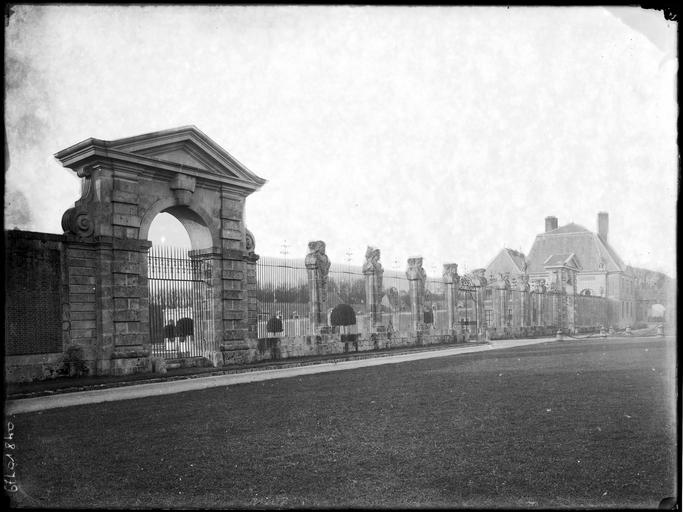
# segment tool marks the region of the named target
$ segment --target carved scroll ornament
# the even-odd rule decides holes
[[[253,233],[247,229],[246,231],[245,240],[245,246],[246,250],[249,254],[253,254],[255,249],[255,239]]]
[[[92,236],[94,232],[94,225],[87,211],[81,207],[72,207],[65,212],[62,218],[62,227],[65,233],[73,234],[81,238],[86,238]]]

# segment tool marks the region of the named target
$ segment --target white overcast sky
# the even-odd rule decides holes
[[[405,268],[408,256],[421,255],[430,275],[444,263],[457,262],[461,271],[485,266],[504,246],[528,252],[547,215],[595,230],[598,211],[610,212],[609,240],[626,263],[675,274],[675,212],[678,189],[676,24],[652,9],[588,7],[540,8],[469,7],[139,6],[15,6],[5,33],[6,93],[5,116],[10,165],[6,175],[5,227],[60,233],[61,214],[79,198],[79,181],[53,158],[54,153],[88,137],[109,140],[193,124],[268,183],[247,199],[246,226],[255,234],[257,254],[278,256],[286,239],[290,257],[306,255],[308,240],[323,239],[332,262],[343,262],[350,251],[354,263],[361,263],[367,244],[380,247],[385,268]]]

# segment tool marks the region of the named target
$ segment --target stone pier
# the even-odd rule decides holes
[[[422,266],[423,261],[422,257],[408,258],[408,267],[406,271],[406,276],[409,282],[409,293],[411,309],[412,329],[415,331],[422,330],[424,323],[424,302],[426,279],[426,273]]]
[[[443,265],[443,279],[445,286],[446,304],[448,323],[449,334],[455,334],[458,327],[457,322],[457,311],[460,277],[457,272],[458,265],[453,263]]]
[[[309,252],[305,259],[305,264],[307,271],[308,279],[310,311],[309,315],[311,327],[315,332],[319,332],[320,328],[327,325],[327,284],[330,265],[329,259],[325,253],[325,243],[322,241],[312,241],[308,243]]]
[[[381,300],[383,292],[383,267],[379,261],[380,257],[380,250],[374,247],[368,246],[365,256],[366,260],[362,268],[362,272],[364,276],[365,280],[366,312],[370,313],[373,330],[381,324]]]

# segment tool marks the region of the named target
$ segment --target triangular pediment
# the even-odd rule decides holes
[[[204,177],[210,180],[227,181],[255,191],[264,184],[265,180],[257,176],[202,132],[193,125],[110,141],[89,139],[64,150],[55,155],[65,166],[73,168],[98,155],[104,154],[111,159],[125,160],[133,164],[137,163],[146,168],[157,167],[180,172],[187,172],[198,177]]]
[[[202,132],[193,125],[179,128],[146,134],[117,140],[110,143],[109,147],[134,154],[149,157],[161,161],[174,163],[217,174],[258,182],[264,182]]]
[[[135,154],[149,157],[161,161],[179,164],[188,167],[214,173],[223,174],[230,176],[237,177],[237,174],[230,168],[217,161],[209,155],[202,151],[201,148],[191,141],[183,141],[159,146],[146,147],[128,152]]]
[[[544,262],[544,268],[553,268],[564,267],[579,271],[582,269],[581,265],[578,260],[577,256],[573,253],[565,254],[553,254],[548,257]]]

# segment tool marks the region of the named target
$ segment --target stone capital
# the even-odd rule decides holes
[[[317,269],[326,276],[329,270],[330,263],[325,251],[326,246],[324,241],[317,240],[319,241],[312,241],[308,243],[309,252],[305,258],[305,265],[307,269]]]
[[[443,271],[442,275],[443,277],[443,281],[447,284],[459,284],[460,278],[457,272],[458,266],[456,263],[448,263],[443,265]]]
[[[381,264],[379,261],[381,254],[380,249],[368,245],[366,252],[365,257],[366,260],[363,265],[362,269],[362,273],[366,275],[380,274],[384,272]]]
[[[423,258],[421,257],[408,258],[408,267],[406,271],[406,275],[407,279],[411,281],[416,280],[425,280],[426,274],[422,266]]]

